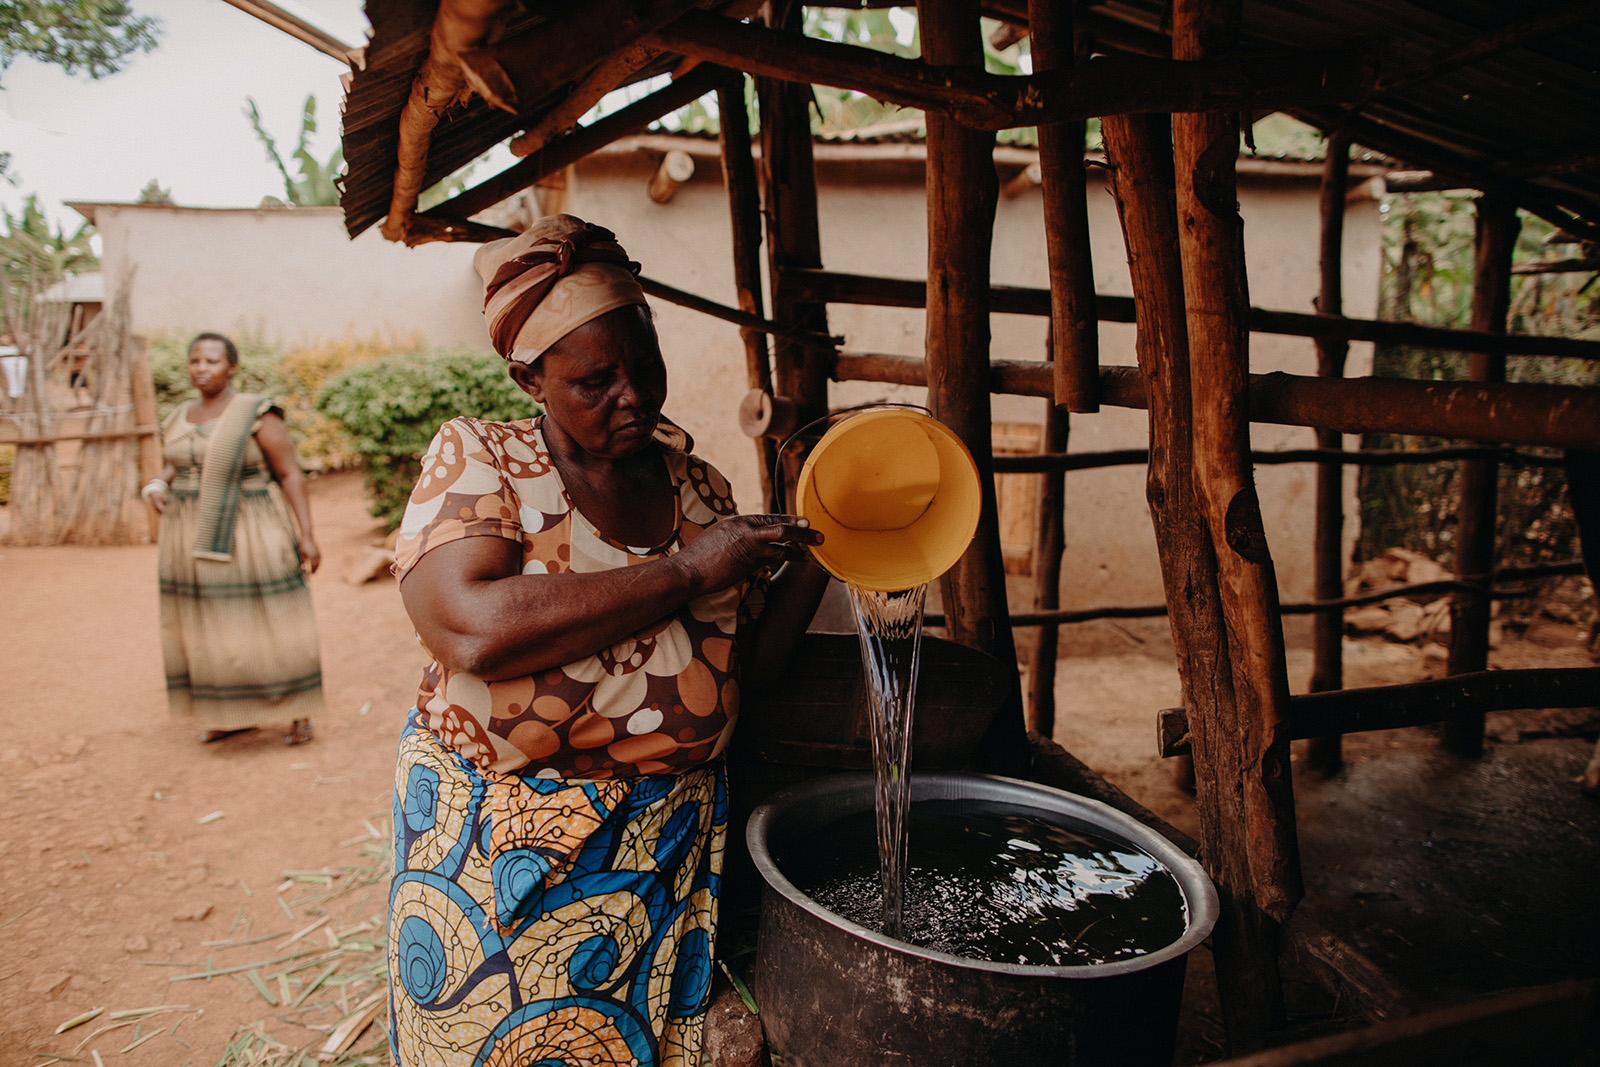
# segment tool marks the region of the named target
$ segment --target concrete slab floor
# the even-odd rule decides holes
[[[1295,784],[1307,892],[1327,924],[1348,938],[1426,1006],[1485,992],[1573,978],[1600,977],[1600,803],[1582,796],[1573,783],[1592,753],[1592,742],[1573,737],[1491,744],[1483,758],[1466,762],[1441,752],[1416,731],[1396,731],[1388,749],[1364,748],[1341,775],[1326,781],[1302,774]]]
[[[1600,802],[1582,795],[1574,781],[1592,754],[1598,721],[1592,712],[1491,714],[1487,754],[1472,762],[1442,753],[1430,728],[1346,736],[1346,769],[1330,780],[1305,771],[1296,759],[1295,790],[1307,899],[1315,902],[1320,921],[1361,949],[1423,1008],[1507,988],[1600,975]],[[1182,700],[1164,619],[1072,628],[1070,654],[1058,663],[1056,740],[1160,816],[1192,835],[1199,829],[1192,799],[1173,781],[1172,764],[1155,753],[1155,710]],[[1221,1031],[1208,952],[1191,956],[1177,1063],[1203,1062],[1221,1055]],[[1414,646],[1364,639],[1345,642],[1346,684],[1360,686],[1412,680],[1438,672],[1437,658]],[[1493,655],[1497,667],[1586,665],[1592,662],[1577,631],[1567,629],[1504,642]],[[1289,1040],[1362,1024],[1288,972]],[[1290,680],[1299,692],[1310,672],[1310,651],[1290,633]]]

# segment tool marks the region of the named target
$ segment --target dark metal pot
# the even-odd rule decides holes
[[[823,779],[786,791],[755,811],[747,826],[747,845],[764,884],[754,988],[773,1061],[781,1067],[818,1067],[870,1065],[1120,1065],[1168,1064],[1171,1060],[1188,953],[1207,937],[1219,911],[1215,890],[1200,866],[1170,842],[1138,821],[1097,801],[1019,780],[971,775],[913,775],[912,800],[971,800],[1009,805],[1069,828],[1090,831],[1136,846],[1163,863],[1178,882],[1188,906],[1188,928],[1180,940],[1146,956],[1099,965],[1030,966],[974,960],[912,945],[840,918],[801,894],[773,861],[788,840],[874,805],[871,776],[850,774]]]

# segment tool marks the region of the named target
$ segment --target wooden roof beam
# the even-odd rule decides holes
[[[606,59],[578,83],[567,97],[511,142],[509,147],[513,155],[523,157],[533,155],[557,137],[576,127],[581,119],[609,93],[621,87],[658,57],[660,52],[641,44],[636,44]]]
[[[502,10],[508,6],[510,0],[442,0],[431,31],[429,52],[414,77],[410,92],[399,118],[399,141],[389,210],[381,230],[388,240],[404,239],[423,187],[433,132],[444,112],[459,100],[463,85],[458,59],[459,54],[485,40]]]
[[[1531,15],[1520,13],[1493,30],[1474,36],[1464,43],[1439,51],[1427,60],[1413,67],[1399,71],[1392,78],[1381,78],[1377,87],[1379,93],[1406,89],[1547,36],[1600,17],[1600,0],[1570,0],[1566,3]]]
[[[1359,99],[1375,82],[1379,70],[1374,51],[1365,47],[1326,51],[1231,55],[1186,62],[1130,56],[1104,56],[1071,68],[1027,76],[1000,76],[964,68],[940,67],[862,47],[829,42],[695,11],[648,36],[655,47],[778,80],[849,88],[899,105],[938,111],[979,129],[996,129],[1084,119],[1107,114],[1204,110],[1278,110],[1296,103]]]
[[[695,7],[698,0],[614,0],[571,5],[561,15],[495,45],[464,52],[460,58],[463,75],[471,87],[493,106],[513,114],[525,114],[541,102],[578,79],[596,65],[596,57],[615,57],[639,44],[645,35],[663,26]]]
[[[1589,241],[1600,240],[1600,223],[1588,216],[1600,217],[1600,206],[1586,199],[1577,207],[1568,206],[1553,190],[1522,180],[1517,173],[1492,160],[1467,158],[1450,148],[1363,117],[1350,110],[1325,111],[1314,107],[1297,106],[1288,110],[1292,116],[1326,131],[1346,129],[1355,142],[1413,164],[1432,168],[1438,180],[1453,183],[1449,187],[1495,190],[1515,201],[1519,207],[1541,217],[1558,227]]]
[[[418,217],[448,223],[465,219],[517,193],[545,177],[622,137],[642,130],[651,123],[714,90],[731,76],[729,71],[705,64],[691,71],[662,89],[590,124],[554,140],[542,149],[494,176],[424,213]]]

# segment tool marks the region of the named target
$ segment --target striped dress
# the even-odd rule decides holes
[[[194,553],[199,515],[200,471],[217,422],[191,423],[185,405],[168,418],[163,434],[164,457],[177,471],[162,520],[159,551],[160,613],[169,709],[205,731],[283,725],[323,713],[319,644],[309,588],[301,569],[298,542],[285,500],[252,433],[245,446],[231,560],[197,559]],[[280,410],[264,399],[256,418]]]

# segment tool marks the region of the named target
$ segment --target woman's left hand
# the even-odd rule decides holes
[[[299,548],[303,566],[307,574],[314,574],[319,568],[322,556],[319,548],[313,540],[305,539],[300,542]]]

